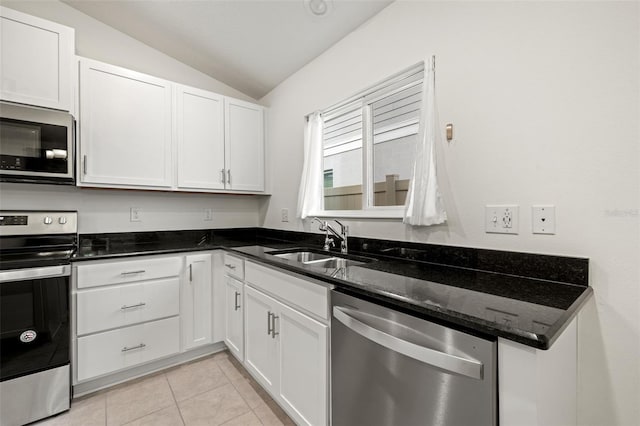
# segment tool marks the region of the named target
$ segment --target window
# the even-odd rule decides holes
[[[328,215],[383,217],[401,216],[413,169],[413,161],[418,131],[424,71],[422,63],[389,78],[322,113],[324,124],[322,145],[324,178],[323,199],[323,211]]]

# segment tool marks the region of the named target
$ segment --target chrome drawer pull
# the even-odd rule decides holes
[[[237,269],[236,268],[236,266],[234,265],[225,263],[225,266],[233,270]]]
[[[144,306],[147,304],[144,302],[140,302],[140,303],[133,305],[128,305],[130,306],[124,305],[119,309],[124,310],[140,307]]]
[[[139,345],[132,347],[126,347],[125,345],[121,351],[121,352],[125,352],[137,349],[140,349],[146,347],[146,344],[142,343],[139,344]]]
[[[137,271],[122,272],[121,275],[124,276],[138,274],[146,272],[145,270],[135,270]]]
[[[239,292],[235,292],[234,306],[234,310],[236,310],[240,309],[240,305],[238,301],[238,298],[241,294]]]
[[[278,336],[279,332],[276,332],[276,325],[275,320],[279,318],[279,316],[277,316],[274,314],[273,313],[271,319],[272,317],[271,334],[271,335],[274,340],[277,334]]]
[[[269,335],[272,333],[271,324],[271,317],[273,314],[269,311],[268,310],[267,327],[268,325],[267,335]]]

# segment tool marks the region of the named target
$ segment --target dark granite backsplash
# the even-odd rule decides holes
[[[566,283],[584,286],[588,286],[588,259],[571,257],[503,251],[388,240],[354,237],[349,237],[349,252],[358,254],[382,256],[458,267]],[[325,235],[289,231],[255,228],[259,239],[293,242],[316,247],[322,247]]]
[[[355,237],[349,237],[349,252],[354,254],[380,256],[396,259],[415,261],[538,279],[582,286],[588,286],[588,259],[580,258],[451,246]],[[249,245],[279,242],[295,245],[321,248],[325,239],[322,234],[259,228],[231,228],[227,229],[172,231],[161,231],[126,233],[90,234],[80,235],[79,257],[139,252],[179,250],[183,248],[202,249],[241,244]]]

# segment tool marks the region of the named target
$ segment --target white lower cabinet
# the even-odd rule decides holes
[[[240,361],[244,361],[244,320],[243,316],[245,299],[244,296],[244,283],[229,276],[225,276],[224,280],[225,318],[224,316],[225,325],[224,330],[225,342],[230,351]]]
[[[321,425],[328,424],[328,385],[328,326],[312,319],[305,315],[280,303],[276,329],[279,345],[279,386],[278,395],[281,401],[292,415],[298,424]]]
[[[212,339],[212,280],[211,253],[186,255],[186,264],[181,296],[182,300],[181,313],[183,344],[183,350],[187,350],[210,343]]]
[[[279,274],[283,280],[291,279],[289,275],[280,272],[247,262],[246,267],[245,304],[245,366],[294,420],[297,424],[312,425],[328,425],[328,346],[329,326],[302,312],[306,307],[304,302],[299,311],[286,303],[289,294],[273,294],[273,297],[253,287],[260,285],[248,280],[250,276],[253,281],[270,280]],[[308,306],[317,306],[315,302]],[[318,284],[304,283],[311,286]],[[322,297],[327,298],[326,292]],[[261,272],[268,272],[264,276]]]
[[[180,324],[178,316],[165,319],[77,338],[77,376],[79,381],[99,376],[156,359],[178,353],[180,349]]]
[[[271,328],[276,319],[272,320],[271,315],[277,316],[278,302],[272,298],[246,285],[245,290],[245,334],[246,338],[245,353],[245,366],[265,387],[272,391],[277,390],[277,383],[278,351],[277,342]]]
[[[91,289],[77,294],[77,335],[82,335],[125,326],[160,318],[174,316],[179,314],[179,296],[180,282],[177,276],[167,279],[150,281],[146,282]]]
[[[117,373],[126,379],[127,369],[179,354],[182,360],[189,359],[189,350],[200,355],[206,352],[206,345],[212,343],[212,255],[209,251],[174,255],[153,255],[107,261],[103,260],[78,263],[74,268],[74,285],[73,289],[74,309],[74,385],[97,380],[101,381]]]
[[[573,319],[562,333],[548,350],[540,350],[501,338],[498,339],[498,372],[499,425],[537,426],[555,425],[572,426],[577,425],[577,320]]]

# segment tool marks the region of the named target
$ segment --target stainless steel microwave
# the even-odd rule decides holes
[[[72,115],[66,112],[0,102],[0,181],[38,183],[75,184],[74,163],[74,120]]]

